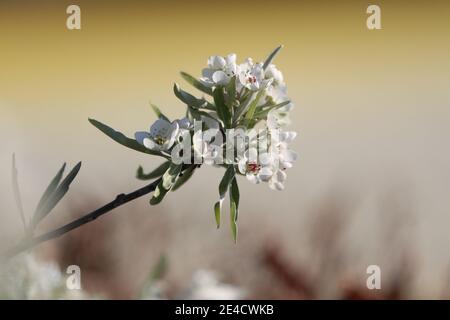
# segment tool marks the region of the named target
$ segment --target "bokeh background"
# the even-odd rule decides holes
[[[293,146],[301,158],[289,172],[285,191],[276,193],[264,185],[253,185],[240,180],[242,198],[238,244],[234,246],[227,223],[216,231],[212,208],[222,171],[203,167],[183,189],[169,195],[161,205],[150,208],[147,197],[137,200],[87,226],[34,250],[44,259],[57,261],[62,269],[71,264],[81,265],[84,289],[112,298],[136,298],[140,287],[161,256],[166,257],[167,271],[163,278],[166,297],[177,297],[198,269],[214,270],[227,282],[244,289],[250,298],[448,298],[450,291],[450,199],[450,155],[448,142],[450,131],[450,4],[446,1],[222,1],[0,1],[0,177],[0,248],[5,249],[20,238],[22,230],[11,188],[11,155],[15,151],[25,209],[30,216],[45,186],[64,160],[72,166],[79,160],[83,161],[82,171],[66,197],[39,230],[43,232],[68,221],[112,199],[118,193],[131,191],[143,184],[133,177],[139,164],[150,171],[160,160],[118,146],[86,121],[91,116],[131,136],[136,131],[146,129],[156,119],[149,106],[150,100],[174,118],[184,115],[184,107],[171,92],[174,81],[188,89],[178,72],[184,70],[198,77],[209,55],[236,53],[241,60],[249,56],[261,61],[279,43],[285,46],[274,63],[283,71],[295,107],[292,128],[300,133]],[[382,271],[382,291],[366,290],[366,266],[378,264]],[[82,30],[66,29],[66,7],[72,3],[81,6]],[[366,29],[366,8],[370,3],[381,6],[382,30]]]

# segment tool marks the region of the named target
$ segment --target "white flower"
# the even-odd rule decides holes
[[[280,191],[284,190],[284,183],[286,179],[287,175],[284,170],[279,169],[277,170],[276,170],[272,176],[269,181],[269,186],[271,189]]]
[[[222,134],[220,130],[220,125],[218,121],[213,119],[209,117],[201,116],[201,120],[205,125],[205,131],[195,132],[193,136],[193,145],[194,151],[197,157],[202,157],[204,164],[212,165],[218,163],[222,163],[221,159],[223,155],[220,151],[223,145],[223,139]]]
[[[279,104],[284,102],[290,100],[287,93],[287,87],[284,81],[283,75],[281,71],[277,69],[275,65],[270,64],[265,71],[265,79],[272,79],[271,84],[266,88],[265,93],[263,97],[260,101],[260,105],[263,105],[267,103],[272,104]],[[291,110],[294,106],[290,103],[281,110],[287,111]]]
[[[78,299],[89,298],[83,290],[67,290],[66,286],[65,279],[61,273],[59,268],[54,262],[45,262],[38,259],[33,255],[26,253],[15,257],[7,261],[3,261],[0,265],[0,297],[3,299],[52,299]]]
[[[268,100],[268,102],[274,104],[278,104],[286,101],[290,99],[287,94],[287,87],[285,86],[276,86],[270,85],[265,91],[265,98],[260,100],[264,101]],[[290,104],[287,105],[291,105],[291,102]]]
[[[257,91],[265,88],[270,85],[273,79],[266,79],[264,73],[263,64],[261,63],[254,64],[251,58],[248,58],[245,63],[238,65],[238,77],[240,85],[249,89],[253,91]]]
[[[218,56],[213,56],[209,57],[208,62],[208,68],[202,69],[202,78],[200,79],[204,84],[208,86],[221,85],[227,85],[232,77],[236,74],[237,69],[236,60],[236,54],[230,54],[226,57]]]
[[[289,104],[285,106],[277,109],[270,110],[267,116],[267,127],[271,130],[276,130],[284,127],[290,124],[291,122],[289,115],[289,111],[293,109],[293,104]]]
[[[268,181],[273,174],[272,165],[272,160],[268,153],[263,153],[259,155],[255,148],[249,148],[242,157],[238,159],[238,168],[240,173],[245,174],[247,179],[251,182],[256,184],[262,181]]]
[[[288,148],[288,145],[285,143],[280,143],[279,147],[278,145],[279,151],[279,167],[283,169],[292,168],[293,164],[293,162],[297,160],[298,156],[296,152]]]
[[[237,300],[245,297],[245,291],[235,286],[221,282],[216,272],[208,270],[198,270],[194,275],[188,288],[183,292],[179,298],[183,299],[202,300]]]
[[[169,122],[163,119],[159,119],[155,122],[154,122],[150,128],[150,132],[135,132],[135,138],[138,143],[142,144],[149,149],[153,150],[162,151],[166,151],[170,149],[173,145],[176,139],[179,132],[179,125],[178,121]]]
[[[185,118],[180,119],[175,121],[178,123],[180,129],[184,129],[188,130],[192,128],[192,124],[189,119],[185,117]]]
[[[274,64],[271,64],[266,68],[265,73],[265,78],[268,79],[273,79],[273,83],[272,83],[274,87],[277,86],[285,86],[284,79],[282,72],[278,69],[276,67]]]
[[[283,131],[279,129],[274,130],[270,130],[271,136],[271,154],[273,175],[269,178],[269,187],[274,190],[284,190],[284,183],[287,177],[285,170],[292,167],[294,162],[298,158],[297,153],[289,148],[289,143],[293,141],[296,137],[297,133],[293,131]]]
[[[285,131],[278,129],[277,131],[271,130],[271,141],[272,147],[271,151],[273,159],[278,160],[278,168],[283,170],[289,168],[293,167],[293,162],[297,160],[298,156],[296,152],[295,152],[289,148],[289,144],[294,140],[297,135],[296,131]]]

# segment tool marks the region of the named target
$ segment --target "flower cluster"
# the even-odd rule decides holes
[[[264,62],[256,63],[250,58],[239,64],[235,53],[224,56],[211,56],[207,61],[207,67],[202,70],[202,76],[198,79],[186,73],[180,73],[186,81],[202,92],[203,96],[199,98],[181,89],[178,84],[174,84],[174,94],[187,106],[185,118],[171,121],[156,106],[152,106],[158,117],[149,130],[136,132],[134,140],[125,137],[120,133],[96,121],[91,123],[120,143],[136,150],[166,158],[166,162],[152,172],[145,174],[142,168],[138,169],[137,177],[141,179],[150,179],[161,178],[150,203],[158,204],[170,190],[175,190],[187,181],[198,167],[204,164],[226,168],[224,176],[219,185],[219,200],[214,207],[217,226],[219,226],[223,200],[226,194],[230,195],[232,230],[236,239],[237,227],[236,223],[239,203],[239,192],[236,176],[243,175],[252,183],[266,182],[273,190],[283,190],[286,179],[286,170],[292,167],[298,155],[288,147],[296,136],[296,132],[286,130],[286,126],[290,124],[290,115],[293,105],[288,97],[283,74],[272,62],[282,46],[272,52]]]
[[[53,299],[75,300],[84,299],[92,299],[93,297],[88,295],[84,290],[71,290],[67,288],[65,278],[56,264],[52,262],[45,262],[38,259],[32,254],[28,253],[15,257],[8,261],[3,261],[0,265],[0,299],[36,299],[40,300]]]

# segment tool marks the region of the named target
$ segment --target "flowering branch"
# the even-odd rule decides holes
[[[239,211],[240,195],[237,176],[245,176],[250,183],[267,183],[272,190],[283,190],[287,175],[286,170],[291,168],[298,155],[288,146],[296,136],[296,132],[283,129],[291,122],[289,116],[293,106],[287,94],[287,89],[282,73],[272,62],[282,47],[278,46],[266,59],[263,63],[254,63],[250,57],[240,64],[236,63],[236,54],[209,57],[207,68],[202,69],[202,77],[198,79],[182,71],[181,77],[204,94],[200,99],[183,90],[175,83],[173,89],[175,96],[186,105],[185,117],[171,121],[156,105],[151,105],[158,119],[152,124],[149,131],[138,131],[132,139],[95,119],[89,119],[90,123],[106,135],[123,146],[146,154],[163,158],[165,162],[148,174],[144,173],[143,168],[139,166],[136,177],[141,180],[156,180],[144,187],[128,194],[120,194],[111,202],[77,220],[55,230],[34,238],[32,234],[37,224],[46,217],[68,191],[70,185],[79,171],[81,163],[77,164],[61,182],[65,165],[60,169],[47,188],[42,197],[29,224],[23,219],[26,231],[25,239],[16,247],[10,250],[5,256],[11,256],[28,249],[44,241],[58,237],[95,219],[119,206],[152,192],[151,205],[158,205],[170,191],[174,191],[186,183],[202,163],[226,169],[218,187],[219,199],[214,205],[214,215],[218,229],[221,223],[222,207],[225,197],[229,195],[230,211],[230,225],[234,242],[237,240],[237,222]],[[18,191],[17,174],[13,166],[14,185],[19,211],[23,212],[20,202],[20,195]]]

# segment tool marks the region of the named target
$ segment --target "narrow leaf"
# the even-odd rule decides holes
[[[153,110],[157,116],[159,118],[165,120],[169,122],[171,122],[160,110],[157,106],[151,103],[150,104]]]
[[[16,167],[15,153],[12,156],[12,183],[13,189],[16,205],[18,209],[24,228],[25,232],[27,232],[27,225],[24,212],[21,196],[20,190],[18,182],[18,171]]]
[[[202,108],[212,110],[214,110],[214,106],[212,106],[209,102],[204,99],[199,99],[188,93],[180,88],[178,84],[175,83],[173,88],[175,96],[181,100],[184,103],[189,106],[191,106],[197,108]]]
[[[208,87],[198,80],[189,74],[185,72],[180,72],[180,73],[184,80],[185,80],[193,86],[199,90],[209,95],[212,95],[212,89],[209,87]]]
[[[233,238],[236,244],[237,240],[237,234],[238,228],[237,224],[239,208],[239,199],[240,197],[238,185],[235,177],[234,177],[231,183],[229,192],[230,196],[230,224]]]
[[[221,227],[220,226],[220,219],[222,208],[222,204],[223,202],[229,187],[235,175],[235,170],[233,165],[229,165],[227,169],[224,174],[224,175],[219,184],[219,201],[215,203],[214,208],[215,217],[217,228]]]
[[[237,109],[233,116],[233,123],[237,123],[237,122],[242,115],[247,111],[250,103],[256,94],[252,93],[250,94],[249,94]]]
[[[153,205],[159,204],[167,193],[173,186],[178,176],[181,171],[183,164],[176,165],[178,164],[171,163],[169,167],[166,171],[162,177],[162,179],[156,188],[152,198],[151,197],[150,204]]]
[[[163,187],[168,190],[170,190],[173,186],[180,173],[183,166],[183,164],[177,164],[171,163],[170,167],[169,168],[163,176],[162,179]]]
[[[150,200],[150,204],[153,205],[159,204],[163,199],[166,194],[167,194],[168,190],[164,189],[162,186],[162,181],[161,181],[156,188],[151,199]]]
[[[197,167],[197,165],[190,165],[185,171],[181,173],[171,189],[173,191],[175,191],[186,183],[192,176],[194,172]]]
[[[235,170],[233,165],[229,165],[219,185],[219,191],[220,199],[222,199],[225,197],[226,193],[227,192],[232,180],[233,179],[235,174]]]
[[[230,128],[231,124],[231,115],[230,111],[226,105],[225,103],[223,87],[220,87],[220,86],[215,88],[213,94],[214,100],[216,107],[217,113],[220,119],[223,121],[225,128]]]
[[[255,110],[260,99],[264,93],[264,90],[262,90],[258,92],[255,98],[251,103],[245,116],[246,121],[247,120],[249,120],[253,119],[253,118],[255,111]]]
[[[166,161],[149,173],[147,174],[144,173],[142,166],[139,166],[139,167],[136,174],[136,178],[142,180],[149,180],[158,178],[163,175],[165,171],[169,168],[171,162],[170,161]]]
[[[201,120],[201,116],[207,117],[213,120],[217,121],[217,119],[209,113],[202,110],[201,110],[188,106],[188,109],[189,111],[196,120]]]
[[[272,62],[275,57],[278,53],[283,47],[283,45],[281,45],[278,47],[268,56],[263,65],[263,69],[266,70],[267,68]]]
[[[149,280],[149,281],[153,282],[153,281],[161,279],[167,271],[168,267],[168,263],[167,258],[165,255],[161,255],[159,260],[157,264],[154,267],[150,275]]]
[[[277,104],[273,106],[270,106],[260,110],[257,110],[254,115],[255,118],[261,118],[266,116],[271,110],[275,110],[283,107],[287,105],[292,101],[288,100],[281,103]]]
[[[66,177],[56,189],[49,197],[43,205],[41,210],[37,212],[33,217],[32,224],[33,227],[37,225],[47,214],[51,212],[68,191],[71,184],[77,175],[81,167],[81,162],[79,162],[69,173]]]
[[[236,243],[237,241],[237,234],[238,228],[236,219],[237,215],[237,208],[236,204],[230,194],[230,225],[234,242]]]
[[[230,194],[236,204],[236,214],[235,219],[237,222],[239,210],[239,206],[240,194],[238,185],[236,177],[232,180],[230,188]]]
[[[216,223],[217,228],[220,228],[221,214],[221,209],[223,200],[219,200],[219,201],[215,203],[214,208],[215,217]]]
[[[33,215],[33,220],[36,220],[38,215],[42,210],[44,205],[48,200],[52,194],[53,194],[61,180],[66,166],[65,162],[62,166],[51,181],[41,198],[37,206]]]
[[[236,76],[233,76],[228,84],[226,88],[227,95],[227,99],[226,103],[230,111],[233,111],[234,104],[236,97]]]
[[[148,154],[159,156],[167,158],[169,157],[164,155],[158,151],[151,150],[140,144],[135,140],[127,137],[120,132],[115,130],[108,126],[98,121],[93,119],[89,119],[89,122],[105,134],[115,141],[122,145],[134,150]]]

